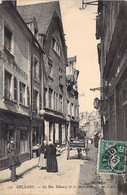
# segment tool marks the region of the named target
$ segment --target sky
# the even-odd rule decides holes
[[[98,42],[95,37],[96,29],[96,24],[97,6],[93,5],[89,5],[83,10],[78,9],[81,7],[82,0],[59,0],[62,15],[62,19],[66,43],[68,50],[68,57],[77,56],[76,69],[80,70],[79,71],[78,85],[79,97],[79,110],[80,112],[84,112],[86,111],[91,112],[95,110],[93,106],[93,102],[96,97],[100,98],[100,95],[99,91],[90,91],[90,88],[95,88],[100,87],[100,76],[98,60],[97,49],[97,44]],[[18,0],[18,5],[30,4],[43,2],[56,1],[54,0]],[[84,94],[84,96],[81,95]]]

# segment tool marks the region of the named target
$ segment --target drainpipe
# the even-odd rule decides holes
[[[33,74],[32,70],[33,66],[33,50],[32,46],[33,48],[32,44],[32,40],[30,40],[31,55],[31,67],[30,65],[31,69],[30,67],[31,71],[30,69],[31,78],[30,76],[31,80],[31,97],[30,101],[31,99],[30,104],[31,102],[30,111],[30,158],[34,157],[33,156],[32,151],[32,112],[33,108],[32,107],[33,93],[33,77],[32,79]]]

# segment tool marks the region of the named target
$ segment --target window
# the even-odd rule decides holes
[[[53,106],[54,110],[56,110],[57,112],[58,108],[58,95],[55,91],[53,97],[53,102],[54,108]]]
[[[76,104],[75,109],[75,117],[78,118],[78,106]]]
[[[56,93],[56,109],[58,112],[58,93]]]
[[[70,104],[68,100],[67,101],[67,114],[70,115]]]
[[[59,67],[59,81],[61,84],[62,80],[62,71]]]
[[[73,118],[74,116],[74,105],[75,104],[71,103],[71,112]]]
[[[12,32],[6,27],[8,26],[4,26],[4,46],[10,53],[12,49]]]
[[[53,141],[53,126],[51,122],[49,122],[49,141]]]
[[[74,117],[77,118],[76,113],[77,115],[77,106],[75,104],[74,109]]]
[[[57,42],[55,38],[53,36],[53,48],[55,52],[57,47]]]
[[[59,95],[59,111],[62,112],[63,111],[62,107],[63,107],[62,95]]]
[[[60,47],[58,43],[57,44],[57,53],[60,57]]]
[[[56,110],[56,92],[54,92],[53,98],[54,110]]]
[[[12,99],[11,88],[11,80],[12,76],[9,72],[5,71],[5,77],[4,90],[4,98],[8,100],[11,100]]]
[[[47,105],[47,90],[48,89],[44,88],[44,107],[48,106]]]
[[[39,95],[39,99],[40,107],[40,111],[42,108],[42,97],[40,93]]]
[[[27,85],[27,104],[29,107],[30,103],[30,96],[29,87]]]
[[[19,91],[20,103],[23,105],[25,105],[25,87],[26,87],[24,83],[20,82],[19,83]]]
[[[36,81],[39,82],[39,62],[37,58],[35,57],[34,57],[33,70],[33,76]]]
[[[16,78],[14,76],[14,100],[17,101],[18,97],[18,91],[17,86],[18,88],[18,82]]]
[[[36,126],[32,128],[32,145],[34,146],[41,143],[41,135],[39,129],[40,128]]]
[[[49,108],[52,108],[52,91],[53,91],[50,87],[49,89]]]
[[[37,90],[33,90],[33,111],[38,114],[39,110],[39,94]]]
[[[24,153],[29,152],[29,144],[28,135],[28,131],[27,127],[20,127],[20,153]]]
[[[3,123],[1,127],[2,127],[0,135],[2,136],[0,136],[0,140],[2,143],[2,147],[0,151],[0,158],[8,156],[7,155],[7,144],[8,144],[11,137],[14,137],[15,139],[15,129],[14,125],[10,125],[6,123],[6,124]]]
[[[60,57],[60,46],[57,40],[53,37],[53,41],[52,39],[53,45],[53,49]]]
[[[48,74],[51,78],[52,76],[52,65],[53,63],[51,59],[49,57],[48,59]]]

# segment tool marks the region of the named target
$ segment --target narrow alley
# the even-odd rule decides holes
[[[13,194],[54,194],[68,194],[66,195],[77,194],[82,195],[86,194],[97,195],[101,195],[105,194],[109,195],[110,189],[111,187],[112,192],[110,193],[116,194],[116,190],[114,185],[112,185],[108,186],[108,190],[107,194],[105,188],[106,190],[105,182],[102,181],[100,176],[96,172],[96,168],[97,162],[96,164],[97,156],[97,150],[94,146],[90,144],[89,147],[88,155],[86,157],[85,152],[81,159],[78,159],[78,157],[77,150],[71,150],[70,155],[70,159],[66,161],[66,151],[63,152],[62,155],[57,157],[58,159],[58,165],[59,169],[58,173],[48,173],[44,170],[39,170],[39,167],[36,168],[30,171],[25,174],[15,182],[13,182],[13,186],[11,181],[2,183],[0,187],[0,191],[2,195]],[[107,181],[106,184],[107,186]]]

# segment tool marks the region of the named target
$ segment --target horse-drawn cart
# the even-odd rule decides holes
[[[77,149],[78,153],[78,158],[82,157],[81,156],[81,152],[85,150],[85,139],[73,138],[71,138],[70,141],[67,142],[67,160],[68,160],[70,155],[70,151],[73,149]]]

